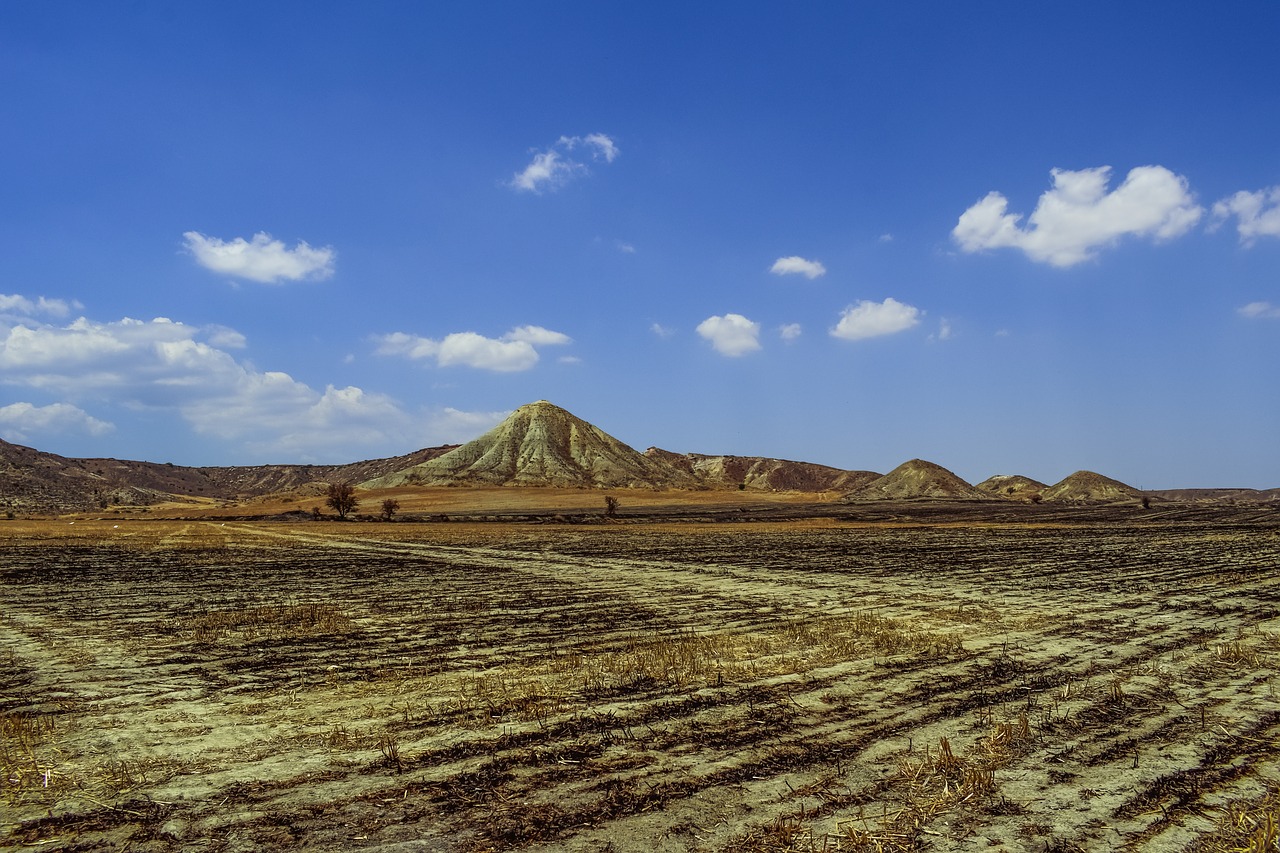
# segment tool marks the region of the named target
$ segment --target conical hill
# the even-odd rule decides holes
[[[919,459],[914,459],[904,463],[885,475],[849,493],[845,500],[856,501],[879,500],[906,500],[919,498],[961,500],[991,500],[994,496],[978,489],[950,471],[934,463]]]
[[[432,485],[507,485],[632,488],[689,488],[698,486],[693,477],[662,461],[645,456],[597,427],[548,402],[540,401],[520,407],[498,426],[478,438],[432,460],[361,484],[369,489],[411,484]]]

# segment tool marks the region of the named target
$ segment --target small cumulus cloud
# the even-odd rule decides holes
[[[779,329],[779,334],[782,340],[788,342],[794,341],[800,337],[802,333],[802,326],[798,323],[783,324]]]
[[[739,314],[729,313],[725,315],[709,317],[697,326],[696,330],[699,335],[710,342],[715,350],[725,356],[738,357],[762,349],[759,341],[760,325]]]
[[[321,280],[333,276],[336,251],[330,247],[316,248],[301,240],[291,249],[265,232],[259,232],[250,240],[239,237],[229,241],[207,236],[196,231],[184,232],[187,249],[201,266],[220,274],[270,284],[282,281]]]
[[[1216,228],[1229,219],[1235,216],[1240,242],[1246,246],[1251,246],[1260,236],[1280,237],[1280,186],[1274,186],[1254,192],[1241,191],[1214,204],[1212,228]]]
[[[1145,236],[1167,240],[1184,234],[1198,222],[1205,211],[1193,201],[1186,179],[1161,166],[1134,167],[1119,187],[1108,192],[1111,168],[1106,166],[1075,171],[1052,169],[1053,187],[1042,195],[1025,228],[1019,224],[1023,215],[1007,213],[1008,199],[995,190],[964,212],[952,232],[953,239],[965,253],[1000,248],[1018,248],[1033,260],[1067,268],[1095,257],[1096,250],[1127,236]]]
[[[820,262],[797,256],[779,257],[772,265],[770,272],[776,275],[802,275],[811,280],[826,274],[827,270]]]
[[[939,322],[937,331],[929,335],[929,341],[945,341],[950,339],[953,334],[952,323],[947,319],[942,317]]]
[[[577,177],[589,173],[587,165],[575,153],[583,150],[589,159],[598,162],[611,163],[621,154],[614,140],[605,134],[594,133],[583,137],[575,136],[561,136],[552,147],[542,151],[535,151],[529,164],[507,183],[513,190],[537,194],[558,189]]]
[[[1258,301],[1247,304],[1238,309],[1238,314],[1248,319],[1280,319],[1280,307],[1265,301]]]
[[[536,347],[566,345],[572,342],[570,336],[537,326],[520,326],[498,338],[490,338],[471,331],[449,334],[438,340],[399,332],[376,336],[377,354],[402,356],[411,360],[434,359],[439,367],[462,366],[498,372],[518,372],[530,369],[540,360]]]
[[[44,406],[36,406],[27,402],[20,402],[0,407],[0,437],[12,442],[28,442],[33,435],[44,436],[54,433],[71,433],[99,436],[115,430],[114,424],[93,417],[78,407],[65,403],[56,403]]]
[[[52,299],[42,296],[33,299],[17,294],[0,294],[0,315],[4,314],[29,316],[44,315],[55,317],[66,317],[74,310],[81,310],[84,306],[79,302],[74,300]]]
[[[899,302],[891,297],[879,303],[865,300],[846,308],[836,326],[829,331],[832,336],[846,340],[857,340],[893,334],[909,329],[918,324],[922,313],[919,308]]]

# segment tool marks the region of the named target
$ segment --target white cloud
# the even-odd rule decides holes
[[[1280,318],[1280,306],[1276,306],[1264,301],[1259,301],[1245,305],[1238,309],[1238,313],[1245,318],[1254,319],[1275,319]]]
[[[802,326],[798,323],[791,323],[780,326],[779,333],[782,340],[790,342],[799,338],[802,333]]]
[[[714,349],[723,355],[731,357],[737,357],[761,349],[759,341],[760,325],[739,314],[730,313],[723,316],[711,316],[698,325],[696,330],[699,335],[711,342]]]
[[[512,189],[539,194],[546,190],[557,190],[577,176],[585,174],[589,171],[585,164],[569,155],[576,149],[583,148],[588,149],[592,160],[611,163],[621,154],[614,141],[605,134],[594,133],[583,137],[562,135],[551,148],[544,151],[535,152],[532,161],[520,172],[516,173],[508,184]]]
[[[7,314],[14,314],[28,316],[41,314],[59,317],[66,317],[73,310],[79,310],[83,308],[82,304],[74,300],[70,302],[62,299],[51,299],[41,296],[33,300],[25,296],[0,294],[0,315]]]
[[[882,302],[878,303],[862,299],[856,306],[849,306],[842,313],[839,322],[829,331],[832,336],[847,340],[858,340],[897,333],[917,325],[922,314],[918,308],[899,302],[892,298],[887,298]]]
[[[284,243],[263,232],[256,233],[250,242],[238,237],[230,241],[209,237],[195,231],[184,232],[187,248],[201,266],[218,273],[265,283],[276,283],[283,279],[292,281],[325,279],[333,275],[336,252],[330,247],[316,248],[301,240],[292,249],[285,248]]]
[[[892,242],[894,239],[894,234],[885,232],[878,237],[879,242],[886,243]]]
[[[650,331],[658,337],[664,339],[669,338],[675,335],[676,331],[674,328],[665,326],[656,322],[650,325]]]
[[[377,354],[402,356],[413,360],[434,359],[439,367],[464,366],[500,372],[517,372],[531,369],[539,360],[538,346],[565,345],[572,342],[569,336],[537,326],[521,326],[496,339],[486,337],[474,332],[451,333],[439,340],[398,332],[375,337]]]
[[[1119,187],[1108,193],[1111,168],[1106,166],[1076,171],[1052,169],[1053,188],[1043,194],[1028,220],[1029,228],[1020,227],[1021,214],[1007,214],[1008,200],[995,190],[962,214],[951,236],[965,253],[1004,247],[1020,249],[1034,260],[1060,267],[1068,267],[1093,258],[1097,248],[1110,245],[1123,236],[1147,236],[1168,240],[1186,233],[1202,217],[1203,209],[1196,204],[1185,179],[1160,166],[1134,167]]]
[[[464,443],[478,437],[499,424],[510,415],[512,411],[484,412],[468,412],[449,407],[439,410],[426,416],[427,430],[431,445]]]
[[[1234,216],[1237,220],[1237,229],[1241,243],[1249,247],[1261,236],[1280,237],[1280,185],[1253,192],[1241,191],[1214,204],[1213,209],[1214,221],[1212,227],[1217,227],[1224,221]]]
[[[27,387],[61,395],[71,401],[100,400],[129,408],[176,413],[197,434],[234,442],[242,449],[263,458],[310,456],[347,460],[369,449],[380,452],[389,446],[404,447],[419,426],[391,398],[352,387],[316,390],[282,372],[262,372],[237,360],[220,346],[243,346],[243,335],[224,327],[195,327],[161,317],[146,322],[131,319],[102,323],[82,317],[63,327],[26,322],[10,326],[0,323],[0,381],[7,385]],[[19,418],[49,417],[51,422],[92,433],[111,426],[84,414],[68,401],[34,412],[6,407],[10,424]]]
[[[52,433],[79,433],[99,437],[115,429],[113,424],[93,417],[78,407],[65,403],[56,403],[39,407],[27,402],[19,402],[0,407],[0,437],[12,442],[25,442],[31,440],[32,435],[46,436]]]
[[[515,328],[502,337],[505,341],[522,341],[534,345],[566,345],[572,343],[572,339],[563,333],[552,331],[538,326],[528,325]]]
[[[949,340],[952,336],[953,332],[950,320],[943,318],[939,322],[937,332],[929,335],[929,341],[942,341]]]
[[[584,144],[594,149],[593,158],[598,159],[602,157],[608,163],[612,163],[620,153],[614,141],[607,135],[593,132],[580,140],[576,138],[561,138],[560,143],[565,144],[571,149],[580,143]]]
[[[770,269],[771,273],[778,275],[789,275],[796,274],[803,275],[811,280],[824,275],[828,270],[818,261],[810,260],[797,256],[790,256],[777,259]]]

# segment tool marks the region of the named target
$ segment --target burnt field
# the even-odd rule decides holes
[[[293,524],[146,521],[6,523],[0,552],[0,847],[81,850],[611,850],[1275,850],[1280,831],[1280,581],[1280,527],[1269,512],[1142,516],[1098,512],[1079,522],[808,521],[782,523],[565,525]]]

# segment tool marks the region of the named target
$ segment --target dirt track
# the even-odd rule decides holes
[[[419,850],[1230,849],[1278,814],[1280,703],[1274,693],[1280,642],[1280,527],[1259,517],[1226,514],[1210,522],[1166,515],[1079,524],[852,524],[543,526],[105,523],[11,528],[0,546],[0,701],[5,810],[0,846],[58,849],[252,850],[290,846]]]

